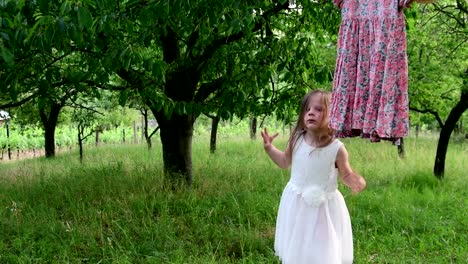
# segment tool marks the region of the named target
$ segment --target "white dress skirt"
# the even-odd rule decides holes
[[[275,243],[274,245],[275,253],[281,260],[283,264],[353,264],[353,242],[351,225],[349,213],[342,194],[337,190],[337,170],[335,166],[336,155],[342,144],[338,139],[323,148],[313,148],[300,138],[297,143],[292,157],[291,178],[283,192],[279,206],[276,225]]]

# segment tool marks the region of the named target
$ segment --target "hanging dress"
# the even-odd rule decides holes
[[[337,137],[348,137],[361,136],[375,142],[382,140],[389,140],[398,145],[401,139],[409,134],[408,72],[406,44],[405,18],[402,9],[409,6],[413,0],[333,0],[335,5],[341,9],[341,23],[338,37],[336,66],[334,76],[332,99],[330,115],[330,127],[335,130]]]
[[[336,139],[328,146],[321,148],[311,147],[301,136],[298,140],[293,152],[291,168],[291,176],[282,194],[278,211],[274,245],[275,253],[280,259],[283,264],[353,264],[353,244],[351,220],[344,198],[338,189],[338,172],[335,166],[337,154],[343,143]]]

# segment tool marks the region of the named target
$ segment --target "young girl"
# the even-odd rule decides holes
[[[328,92],[316,90],[310,92],[303,98],[297,123],[291,135],[285,152],[279,150],[271,144],[278,134],[270,135],[265,127],[262,133],[264,147],[273,162],[281,168],[288,168],[291,164],[291,177],[283,192],[279,207],[277,219],[274,250],[284,264],[340,264],[353,262],[353,246],[351,224],[349,214],[343,196],[337,189],[337,179],[338,173],[344,183],[355,193],[359,192],[365,188],[366,182],[362,177],[352,171],[348,161],[348,154],[343,144],[337,139],[333,138],[333,132],[329,127],[329,112],[330,96]]]

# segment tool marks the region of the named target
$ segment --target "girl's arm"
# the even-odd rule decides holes
[[[339,174],[344,184],[350,188],[353,193],[357,193],[363,190],[366,186],[366,182],[363,177],[356,173],[352,171],[352,169],[349,163],[348,153],[345,147],[342,145],[337,154],[336,163],[338,168]]]
[[[273,134],[275,135],[270,136],[265,128],[261,133],[264,143],[264,148],[267,153],[273,162],[279,167],[283,169],[285,169],[289,167],[291,163],[290,147],[289,144],[284,152],[276,148],[272,143],[272,142],[278,135],[278,133]]]
[[[279,167],[283,169],[285,169],[289,167],[291,163],[291,160],[289,154],[288,155],[289,149],[289,143],[288,146],[285,152],[282,151],[276,148],[274,145],[270,144],[269,147],[265,146],[265,150],[273,162]]]

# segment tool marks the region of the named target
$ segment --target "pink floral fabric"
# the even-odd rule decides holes
[[[390,140],[399,145],[399,139],[408,135],[409,126],[408,85],[408,72],[406,46],[405,18],[401,10],[411,4],[412,0],[332,0],[341,10],[342,20],[339,31],[336,66],[334,76],[334,83],[330,116],[330,127],[334,129],[337,137],[348,137],[359,136],[368,138],[372,141]]]

